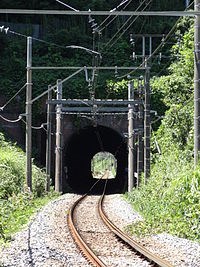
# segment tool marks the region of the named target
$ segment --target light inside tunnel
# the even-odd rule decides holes
[[[100,125],[95,126],[87,126],[83,128],[79,129],[70,137],[65,145],[64,152],[63,166],[65,166],[67,170],[67,175],[65,180],[63,180],[63,187],[65,181],[66,185],[62,192],[67,192],[69,186],[72,191],[80,193],[85,193],[93,187],[92,193],[101,193],[104,188],[105,183],[105,179],[101,179],[93,188],[94,183],[96,183],[93,174],[94,169],[91,165],[93,164],[93,158],[98,154],[104,152],[111,154],[114,159],[113,161],[116,167],[115,172],[115,179],[108,179],[107,187],[106,189],[107,193],[118,193],[125,192],[127,188],[127,175],[126,171],[127,165],[127,145],[122,135],[115,130],[111,128]]]
[[[100,152],[96,154],[95,154],[91,162],[91,169],[92,175],[94,179],[113,179],[116,177],[117,169],[117,161],[113,154],[108,152]]]

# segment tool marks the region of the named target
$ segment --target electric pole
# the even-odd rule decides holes
[[[137,117],[137,129],[138,127],[137,136],[137,187],[139,187],[140,183],[141,174],[144,169],[144,157],[143,153],[144,149],[144,142],[143,138],[144,130],[144,125],[143,121],[144,119],[143,112],[144,114],[144,109],[142,104],[139,104],[138,108]],[[144,87],[143,81],[144,83],[144,78],[142,75],[138,80],[138,97],[141,102],[142,100],[142,99]]]
[[[151,123],[150,112],[150,86],[149,82],[150,78],[150,73],[149,69],[150,68],[146,68],[145,75],[145,87],[144,85],[145,91],[144,112],[144,182],[146,183],[150,175],[150,137],[151,133],[150,128]],[[146,67],[147,67],[147,63],[146,62]]]
[[[132,189],[134,184],[134,147],[133,126],[133,106],[131,105],[129,105],[128,118],[128,192],[131,192]],[[133,85],[131,81],[129,81],[128,86],[128,100],[133,100]]]
[[[56,147],[55,151],[56,155],[55,164],[55,191],[57,192],[61,192],[62,190],[62,104],[57,104],[56,111]],[[62,82],[61,80],[57,80],[57,100],[62,100]]]
[[[32,106],[31,102],[32,98],[32,69],[31,71],[32,63],[32,38],[28,36],[27,41],[27,78],[26,97],[26,176],[27,186],[31,192],[32,190],[32,157],[31,159],[32,153]]]
[[[197,166],[199,160],[200,142],[200,122],[199,124],[200,116],[200,102],[199,104],[200,98],[200,16],[196,14],[195,18],[194,35],[194,44],[195,48],[194,55],[194,165]],[[195,0],[194,3],[195,11],[200,11],[200,0]]]
[[[48,103],[47,108],[47,130],[46,147],[46,191],[48,192],[50,191],[50,187],[51,169],[51,141],[52,123],[52,105],[49,104],[51,103]],[[48,94],[48,101],[51,101],[52,99],[52,90],[50,90],[51,86],[50,84],[48,88],[49,89]]]

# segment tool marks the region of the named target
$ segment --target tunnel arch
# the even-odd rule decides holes
[[[82,193],[86,193],[95,182],[95,179],[93,179],[91,171],[91,161],[94,155],[99,152],[104,151],[110,152],[116,157],[117,161],[117,171],[115,179],[108,180],[107,191],[109,193],[121,193],[127,191],[127,176],[126,172],[127,162],[127,146],[123,136],[119,133],[113,129],[102,125],[97,125],[96,127],[90,126],[85,127],[80,129],[71,136],[66,144],[65,143],[64,152],[63,163],[64,167],[67,171],[67,173],[64,177],[63,182],[69,186],[74,192]],[[103,187],[105,181],[100,181],[93,190],[93,193],[99,193],[102,191]],[[66,192],[65,185],[62,192]]]

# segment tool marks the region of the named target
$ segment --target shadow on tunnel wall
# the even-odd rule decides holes
[[[66,193],[69,186],[73,192],[80,193],[86,193],[97,180],[92,178],[91,167],[91,161],[93,157],[96,153],[105,151],[113,154],[117,160],[117,170],[116,179],[108,179],[107,189],[106,193],[112,194],[113,193],[122,193],[127,191],[127,175],[126,171],[127,165],[127,145],[125,141],[123,136],[116,131],[108,127],[99,125],[95,127],[91,126],[80,129],[71,136],[68,141],[64,148],[64,154],[63,165],[66,172],[63,178],[63,192]],[[105,180],[100,180],[93,189],[92,192],[94,194],[101,194],[104,186]]]

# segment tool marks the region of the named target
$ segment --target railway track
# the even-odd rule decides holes
[[[129,266],[140,266],[139,261],[143,262],[147,262],[146,265],[141,265],[141,266],[150,266],[172,267],[172,265],[166,261],[155,255],[149,251],[143,246],[135,241],[123,232],[115,225],[111,222],[105,213],[103,207],[105,195],[105,189],[103,193],[99,199],[97,203],[93,203],[92,197],[86,194],[80,197],[73,205],[70,209],[68,213],[68,225],[75,242],[83,254],[87,259],[93,266],[101,267],[110,266],[121,266],[112,263],[107,260],[108,257],[100,255],[110,250],[114,250],[114,243],[116,248],[116,246],[120,246],[117,253],[124,253],[130,260],[130,264]],[[85,225],[89,222],[93,224],[92,230],[87,228],[83,231],[78,223],[78,221],[81,214],[84,219],[89,215],[90,216],[89,220],[82,223]],[[100,222],[106,225],[106,229],[111,231],[107,232],[101,228],[100,226],[100,230],[94,229]],[[91,205],[89,214],[83,215],[84,210],[87,210],[84,205],[88,205],[88,203],[92,204]],[[96,212],[97,213],[98,222],[95,222],[94,216]],[[99,239],[99,246],[94,246],[94,243],[97,243],[97,239]],[[105,240],[109,240],[109,245],[105,244]],[[90,198],[89,203],[85,199]],[[88,233],[91,237],[87,238]],[[136,264],[132,265],[134,261]],[[117,245],[117,242],[121,244]],[[113,259],[114,257],[117,255],[113,255]],[[80,208],[80,211],[77,210]],[[124,248],[125,245],[126,251]]]

